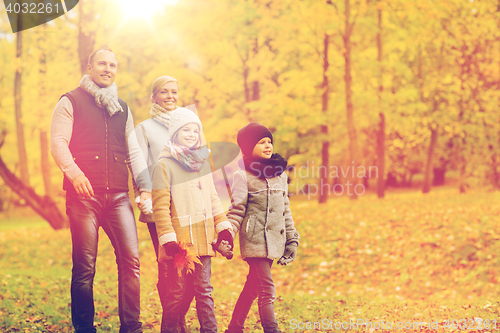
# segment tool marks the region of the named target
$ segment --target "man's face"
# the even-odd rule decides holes
[[[114,81],[117,70],[117,61],[116,57],[113,52],[105,50],[99,50],[95,55],[92,63],[88,65],[88,69],[91,80],[95,83],[100,87],[103,88],[109,87]]]

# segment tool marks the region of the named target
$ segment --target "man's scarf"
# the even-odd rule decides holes
[[[97,106],[103,109],[105,108],[111,116],[112,116],[118,112],[124,112],[118,100],[117,91],[117,87],[115,83],[113,83],[109,86],[105,88],[100,87],[93,81],[91,79],[89,75],[84,75],[80,82],[80,87],[94,97]]]

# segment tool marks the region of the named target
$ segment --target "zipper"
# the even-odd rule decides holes
[[[108,130],[107,125],[106,114],[104,113],[105,132],[105,179],[106,189],[109,190],[108,175]]]

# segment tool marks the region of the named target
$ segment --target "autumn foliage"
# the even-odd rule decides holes
[[[277,265],[272,269],[278,297],[275,308],[283,331],[290,332],[290,320],[303,321],[364,319],[370,321],[421,321],[472,318],[493,319],[499,316],[500,286],[498,282],[500,231],[499,227],[500,193],[481,190],[462,195],[448,188],[425,195],[413,192],[392,193],[384,200],[377,200],[373,194],[360,197],[357,202],[344,198],[331,199],[326,205],[293,197],[291,205],[295,223],[301,237],[296,261],[285,267]],[[71,274],[71,244],[69,230],[54,231],[47,225],[21,221],[10,227],[4,222],[0,234],[0,313],[0,330],[8,332],[26,331],[70,332],[69,290]],[[102,331],[116,332],[118,325],[116,287],[116,267],[112,246],[103,233],[100,241],[95,284],[96,322]],[[214,287],[215,310],[220,330],[227,328],[233,308],[244,282],[248,267],[241,259],[237,244],[234,259],[229,261],[220,256],[212,262],[212,283]],[[141,261],[141,317],[149,332],[159,332],[161,309],[156,289],[157,269],[153,248],[145,225],[138,224]],[[247,322],[248,332],[260,330],[258,311],[254,307]],[[194,304],[187,317],[190,327],[198,327]]]

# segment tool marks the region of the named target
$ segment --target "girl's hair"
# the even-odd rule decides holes
[[[178,139],[178,134],[180,130],[187,125],[191,124],[192,123],[188,123],[177,130],[171,139],[172,142],[177,145],[181,145],[181,144]],[[198,148],[201,144],[201,129],[197,123],[199,131],[197,143],[192,147],[194,148]]]
[[[158,78],[154,81],[154,82],[151,89],[152,95],[151,97],[155,96],[166,83],[171,82],[176,82],[178,87],[178,83],[176,79],[172,77],[168,76],[162,76]]]

